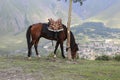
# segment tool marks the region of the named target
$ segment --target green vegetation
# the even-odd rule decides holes
[[[107,61],[111,60],[111,57],[106,55],[101,55],[103,56],[99,56],[94,60],[100,60]]]
[[[101,56],[96,57],[95,61],[96,60],[99,60],[102,61],[100,60],[107,61],[111,60],[120,61],[120,55],[116,55],[112,57],[113,56],[103,55]]]
[[[115,55],[114,59],[117,61],[120,61],[120,55]]]
[[[120,63],[117,61],[93,61],[83,60],[69,61],[65,59],[61,59],[57,58],[56,59],[52,58],[43,57],[39,59],[37,58],[33,58],[30,60],[22,56],[13,56],[9,57],[0,57],[0,78],[3,80],[9,79],[11,80],[16,79],[25,80],[29,79],[36,80],[119,80],[120,78],[119,73],[120,75]],[[10,75],[5,75],[8,74]]]

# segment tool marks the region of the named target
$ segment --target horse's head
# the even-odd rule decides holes
[[[50,28],[54,30],[58,30],[62,28],[62,21],[63,20],[59,19],[56,21],[54,21],[51,17],[49,20],[48,18]]]
[[[71,51],[72,60],[73,58],[74,60],[77,56],[77,54],[76,56],[77,52],[79,49],[77,44],[76,43]]]

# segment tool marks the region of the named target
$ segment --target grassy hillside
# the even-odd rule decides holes
[[[21,56],[13,56],[11,57],[0,57],[0,79],[3,80],[37,80],[119,80],[120,78],[119,73],[120,75],[120,63],[115,61],[87,61],[85,60],[69,61],[61,59],[56,59],[44,57],[40,59],[34,58],[30,59],[32,60],[27,60],[25,57]]]
[[[12,55],[16,54],[19,55],[23,55],[27,56],[27,46],[26,35],[26,31],[24,31],[20,33],[15,35],[11,34],[7,34],[3,36],[1,36],[0,43],[0,56],[3,55]],[[41,37],[40,42],[38,48],[38,49],[41,54],[45,55],[47,54],[47,51],[45,54],[43,53],[47,50],[43,49],[43,46],[47,44],[49,42],[51,42],[46,39],[42,38]],[[33,48],[33,55],[35,55],[34,50]]]
[[[0,46],[0,55],[4,55],[14,53],[14,51],[21,50],[22,49],[26,49],[27,48],[26,43],[25,32],[24,32],[21,34],[15,35],[11,34],[7,34],[3,36],[1,36],[0,43],[1,41]]]

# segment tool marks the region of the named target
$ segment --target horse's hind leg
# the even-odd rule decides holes
[[[57,41],[54,52],[54,58],[56,58],[56,52],[59,45],[59,42]]]
[[[62,57],[65,58],[63,47],[63,42],[61,42],[60,45],[61,50],[62,54]]]
[[[36,54],[39,58],[40,56],[38,52],[38,48],[37,50],[38,46],[39,39],[35,42],[34,46],[36,53]]]
[[[34,43],[33,42],[32,40],[28,49],[28,59],[32,58],[31,57],[31,54],[32,50],[31,49]]]

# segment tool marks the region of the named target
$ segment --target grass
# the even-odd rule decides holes
[[[32,78],[34,78],[34,80],[119,80],[120,78],[119,73],[120,75],[120,62],[114,61],[93,61],[83,60],[69,61],[65,59],[60,59],[58,58],[56,59],[44,57],[39,59],[35,58],[30,59],[32,60],[26,60],[28,59],[22,56],[14,56],[10,57],[0,57],[0,73],[3,70],[7,70],[13,68],[21,68],[22,72],[21,74],[26,74],[24,75],[31,74]]]
[[[16,36],[11,34],[6,34],[8,35],[1,36],[0,43],[1,41],[0,49],[1,53],[0,51],[1,54],[13,52],[14,51],[22,48],[26,48],[28,46],[24,45],[26,44],[26,39],[24,35],[23,37],[23,34],[25,35],[25,33],[23,33],[21,34],[20,34]]]
[[[119,80],[120,78],[119,76],[120,72],[120,62],[116,61],[91,61],[85,60],[69,61],[65,59],[61,59],[57,58],[58,59],[54,59],[51,57],[43,57],[39,59],[35,58],[30,59],[32,60],[26,60],[28,59],[23,56],[12,56],[6,57],[0,56],[0,79],[3,80]],[[23,37],[24,32],[23,34],[19,34],[19,36],[11,36],[10,34],[2,37],[2,38],[0,41],[1,42],[0,49],[0,54],[9,53],[15,50],[20,50],[18,49],[25,48],[26,46],[26,40],[24,35]],[[21,54],[25,54],[23,53],[18,53]],[[42,44],[40,43],[40,45],[44,45]],[[10,38],[10,39],[7,38],[11,37]],[[42,50],[41,52],[43,53]],[[41,42],[43,42],[42,40]]]
[[[16,35],[11,34],[7,34],[3,36],[0,36],[1,37],[0,42],[0,55],[10,55],[10,54],[14,55],[15,53],[15,55],[21,53],[21,55],[26,54],[27,48],[26,36],[24,35],[26,35],[26,31],[25,31],[21,33]],[[51,42],[49,40],[42,38],[41,38],[39,42],[41,42],[37,45],[40,46],[38,48],[39,52],[43,52],[43,54],[46,50],[42,47],[45,45],[47,44],[45,43]],[[33,51],[34,53],[34,48]]]

